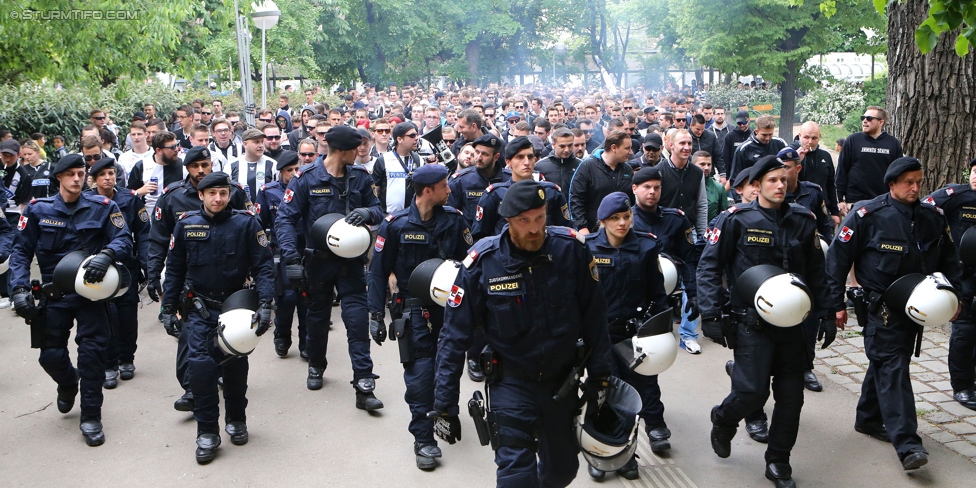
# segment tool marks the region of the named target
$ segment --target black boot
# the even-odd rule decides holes
[[[93,447],[104,444],[105,438],[102,428],[102,423],[98,420],[83,420],[80,425],[80,429],[82,432],[87,445]]]
[[[355,382],[354,387],[356,391],[356,408],[368,411],[374,411],[383,408],[383,403],[374,396],[373,391],[375,388],[375,380],[371,378],[361,378]]]
[[[310,390],[320,390],[323,386],[323,375],[326,368],[317,368],[309,365],[308,371],[307,384],[307,388]]]
[[[623,466],[616,471],[618,475],[626,479],[631,480],[635,480],[639,478],[639,468],[638,464],[636,460],[636,455],[633,455],[629,461]]]
[[[274,348],[277,355],[281,358],[285,358],[287,355],[291,344],[283,338],[274,338]]]
[[[63,386],[59,385],[57,388],[57,407],[60,413],[68,413],[72,408],[79,390],[78,384],[79,378],[76,374],[75,382],[68,386]]]
[[[588,473],[594,481],[603,481],[605,476],[605,472],[598,469],[592,466],[593,465],[588,465],[587,468]]]
[[[761,443],[768,443],[769,436],[768,427],[768,422],[765,420],[756,420],[758,421],[746,422],[746,429],[749,436],[755,441]]]
[[[436,467],[436,463],[435,459],[442,457],[442,453],[436,443],[428,443],[422,444],[415,442],[414,445],[414,449],[416,457],[416,464],[419,469],[424,470],[432,470]]]
[[[651,450],[655,453],[661,453],[670,450],[671,446],[669,440],[671,433],[667,427],[658,427],[648,431],[648,437]]]
[[[174,409],[178,411],[187,412],[192,412],[194,408],[195,404],[192,392],[187,390],[179,399],[174,402]]]
[[[718,405],[711,410],[711,416],[712,428],[710,437],[713,450],[720,458],[728,458],[731,453],[731,442],[736,432],[736,428],[721,426],[717,423],[717,413]]]
[[[482,382],[485,380],[485,376],[480,365],[478,361],[473,359],[467,359],[467,373],[469,377],[472,381],[478,382]]]
[[[217,449],[221,443],[220,435],[216,433],[205,433],[198,435],[196,443],[197,443],[197,448],[195,452],[196,460],[201,465],[210,463],[215,458]]]
[[[765,477],[769,480],[774,481],[776,488],[796,488],[796,485],[792,478],[792,471],[791,466],[787,463],[768,463],[765,472]]]
[[[119,375],[120,379],[127,381],[133,379],[134,375],[135,367],[133,363],[122,363],[119,367]]]
[[[823,386],[822,385],[813,371],[806,371],[803,376],[804,386],[806,389],[815,392],[819,392],[823,390]]]
[[[103,385],[104,389],[113,389],[117,387],[118,383],[119,371],[113,369],[105,370],[105,379]]]
[[[249,437],[247,427],[245,422],[235,421],[237,422],[229,422],[225,427],[225,432],[230,436],[232,444],[237,445],[243,445],[247,444]]]

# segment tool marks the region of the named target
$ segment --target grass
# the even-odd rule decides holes
[[[837,126],[831,125],[821,125],[821,144],[830,148],[833,149],[835,141],[842,137],[846,138],[850,133],[845,130],[842,126],[838,125]]]

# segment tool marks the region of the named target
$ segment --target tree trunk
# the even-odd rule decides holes
[[[783,139],[788,143],[793,142],[793,124],[795,112],[796,92],[796,81],[799,69],[799,63],[796,61],[787,61],[784,75],[784,79],[781,85],[781,101],[779,127],[779,137]]]
[[[900,140],[905,154],[916,157],[922,162],[925,172],[922,195],[949,184],[968,181],[968,163],[974,154],[976,116],[974,102],[976,94],[976,80],[974,76],[974,55],[971,51],[966,57],[956,56],[954,49],[957,33],[945,33],[931,52],[922,56],[915,42],[914,33],[918,25],[927,18],[929,3],[918,0],[903,2],[894,2],[889,5],[887,58],[889,69],[889,79],[886,98],[890,121],[886,125],[886,130]]]
[[[465,48],[465,55],[467,64],[468,76],[467,85],[472,86],[478,86],[479,75],[478,75],[481,43],[480,36],[478,36],[468,42]]]

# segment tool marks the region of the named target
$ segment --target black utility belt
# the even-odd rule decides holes
[[[527,374],[524,370],[514,367],[507,366],[504,361],[500,361],[502,364],[502,371],[503,375],[525,381],[537,383],[544,383],[564,380],[569,372],[569,370],[559,373],[544,375],[533,375]]]

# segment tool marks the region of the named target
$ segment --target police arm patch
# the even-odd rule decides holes
[[[564,204],[561,208],[561,212],[564,219],[568,221],[572,221],[570,214],[568,206],[568,204]]]
[[[469,246],[473,244],[473,238],[471,234],[470,229],[466,228],[465,228],[462,234],[464,240]]]
[[[269,242],[266,234],[263,230],[259,230],[256,235],[257,238],[257,242],[263,247],[268,247]]]
[[[154,211],[154,216],[156,221],[158,221],[162,220],[162,209],[157,205]]]
[[[694,227],[690,227],[692,228],[688,228],[685,232],[685,236],[686,240],[689,244],[694,245],[695,243],[694,231]]]
[[[382,251],[385,245],[385,238],[382,236],[377,236],[376,239],[374,247],[374,252],[378,253]]]
[[[111,221],[113,225],[120,229],[124,228],[125,222],[124,218],[121,212],[117,212],[110,215]]]
[[[138,216],[141,222],[148,222],[149,220],[149,215],[147,210],[144,207],[139,211]]]
[[[483,217],[483,210],[482,206],[478,205],[477,207],[476,216],[476,221],[481,221]]]
[[[854,230],[846,226],[844,226],[838,234],[836,238],[842,242],[849,242],[854,233]]]
[[[24,216],[26,215],[21,214],[17,225],[18,231],[22,231],[25,229],[28,222],[28,217]]]
[[[172,233],[171,236],[169,245],[169,249],[172,250],[174,249],[175,245],[175,237]]]
[[[709,235],[708,240],[709,244],[714,245],[718,243],[719,241],[721,232],[720,229],[716,228],[712,229]]]
[[[596,258],[591,258],[591,262],[589,264],[589,268],[590,274],[593,280],[599,282],[599,275]]]
[[[290,203],[294,195],[294,191],[290,189],[289,189],[284,193],[283,200],[286,203]]]
[[[447,300],[447,304],[452,307],[457,307],[461,304],[463,297],[464,293],[464,289],[456,285],[453,285],[449,296]]]

